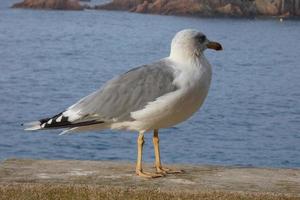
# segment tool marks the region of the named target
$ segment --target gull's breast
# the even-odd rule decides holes
[[[167,127],[175,125],[187,119],[193,115],[197,111],[198,111],[202,104],[203,104],[208,92],[210,85],[212,74],[211,69],[209,64],[209,66],[203,67],[197,67],[196,69],[188,71],[182,75],[182,81],[181,79],[182,88],[178,91],[182,93],[181,94],[178,102],[175,108],[173,108],[174,112],[170,114],[169,118],[165,120],[169,123],[164,124],[163,127]]]

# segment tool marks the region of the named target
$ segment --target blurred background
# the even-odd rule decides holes
[[[107,80],[136,66],[168,56],[172,37],[179,31],[186,28],[198,29],[206,34],[209,39],[220,42],[224,48],[223,52],[206,51],[206,55],[213,67],[213,80],[209,94],[201,110],[187,121],[174,127],[161,130],[160,138],[162,159],[167,163],[209,164],[274,167],[300,167],[300,22],[297,16],[299,6],[298,1],[260,1],[265,3],[259,11],[257,1],[246,1],[251,10],[247,13],[241,1],[209,1],[219,3],[219,7],[214,4],[203,1],[178,1],[168,12],[164,12],[167,4],[162,4],[157,11],[155,1],[121,1],[94,1],[88,2],[64,1],[60,4],[49,3],[48,11],[37,2],[26,1],[18,7],[43,9],[13,9],[9,7],[20,1],[12,0],[1,0],[0,7],[0,160],[11,158],[103,160],[118,160],[135,161],[137,133],[110,130],[59,136],[59,130],[51,131],[25,132],[21,127],[22,123],[54,115],[100,87]],[[147,134],[144,155],[145,162],[153,162],[152,134]],[[196,10],[189,10],[187,5],[199,5]],[[66,11],[70,6],[78,11]],[[135,12],[149,13],[151,14],[139,14]],[[125,10],[120,12],[112,10]],[[182,5],[185,10],[181,11]]]

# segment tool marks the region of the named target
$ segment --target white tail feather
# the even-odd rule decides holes
[[[29,131],[38,130],[42,129],[41,124],[39,121],[32,121],[34,122],[24,123],[23,126],[25,127],[24,130]]]

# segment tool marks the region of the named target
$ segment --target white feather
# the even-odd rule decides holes
[[[41,129],[40,122],[38,121],[34,121],[32,122],[31,122],[23,124],[23,126],[25,126],[24,130],[29,131],[37,130]]]
[[[77,114],[80,112],[78,111],[76,112],[72,110],[68,110],[64,112],[63,115],[63,116],[68,117],[68,121],[71,122],[81,118],[81,115]]]
[[[60,116],[56,119],[56,122],[61,122],[62,118],[62,115]]]

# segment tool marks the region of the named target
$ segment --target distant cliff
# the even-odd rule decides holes
[[[140,13],[148,13],[168,15],[181,15],[200,16],[213,17],[217,16],[224,17],[246,17],[267,16],[290,17],[300,17],[300,0],[113,0],[109,3],[100,5],[94,7],[95,9],[116,10],[121,10]],[[66,10],[82,10],[86,8],[92,9],[93,7],[86,5],[81,5],[78,0],[24,0],[23,2],[15,4],[11,7],[16,8],[49,9]]]
[[[24,0],[23,2],[17,3],[12,6],[14,8],[22,8],[41,9],[46,9],[65,10],[83,10],[85,6],[81,6],[78,0]]]
[[[181,15],[204,16],[218,16],[241,17],[268,16],[280,16],[284,17],[295,16],[300,16],[300,0],[231,0],[114,0],[108,4],[100,5],[95,7],[96,9],[117,10],[123,10],[140,13],[149,13],[169,15]]]

